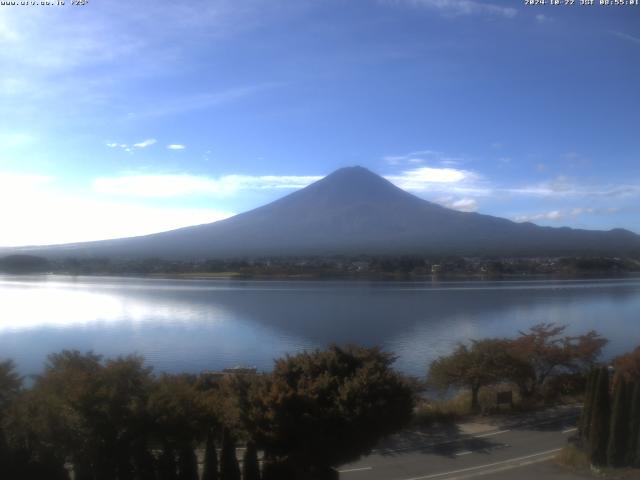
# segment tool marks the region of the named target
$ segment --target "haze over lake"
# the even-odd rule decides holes
[[[438,355],[448,353],[456,342],[492,336],[514,336],[521,330],[540,322],[557,322],[569,325],[568,333],[582,333],[594,328],[610,340],[604,356],[611,356],[634,348],[640,340],[640,279],[440,282],[328,281],[184,280],[104,277],[24,276],[0,276],[0,358],[14,358],[22,374],[39,373],[47,354],[65,349],[91,350],[107,356],[139,353],[158,371],[174,372],[224,368],[242,364],[270,370],[274,358],[308,348],[323,347],[332,342],[382,346],[398,355],[397,367],[406,373],[422,375],[429,361]]]

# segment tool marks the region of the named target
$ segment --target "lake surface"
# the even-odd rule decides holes
[[[640,343],[640,279],[536,281],[400,282],[366,281],[292,281],[186,280],[103,277],[23,276],[0,276],[0,358],[14,358],[22,374],[39,373],[47,354],[65,349],[91,350],[109,357],[134,353],[142,354],[156,370],[173,372],[223,368],[243,364],[269,371],[274,358],[304,349],[323,347],[332,342],[382,346],[398,355],[396,367],[409,374],[423,375],[429,362],[437,356],[448,353],[457,342],[494,336],[515,336],[519,331],[541,322],[556,322],[568,325],[568,333],[579,334],[594,328],[610,340],[604,354],[608,357],[630,350]]]

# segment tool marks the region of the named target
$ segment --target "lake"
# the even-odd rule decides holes
[[[579,334],[594,328],[610,340],[605,351],[605,358],[627,351],[640,344],[640,278],[604,280],[443,281],[416,282],[382,281],[248,281],[232,279],[191,280],[119,277],[23,276],[0,275],[0,358],[14,358],[22,374],[39,373],[47,354],[65,349],[91,350],[109,357],[134,353],[141,354],[156,371],[190,372],[244,365],[270,370],[274,358],[305,349],[325,346],[333,342],[379,345],[399,356],[395,367],[407,373],[424,376],[428,363],[439,355],[448,353],[457,342],[494,336],[515,336],[519,331],[541,322],[555,322],[568,325],[568,333]]]

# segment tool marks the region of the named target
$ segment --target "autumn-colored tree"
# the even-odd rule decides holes
[[[585,334],[577,336],[563,336],[567,326],[551,323],[543,323],[532,326],[528,331],[520,332],[519,336],[511,342],[511,352],[529,366],[528,375],[520,375],[513,380],[517,382],[522,397],[530,397],[538,393],[545,382],[551,375],[559,371],[580,372],[585,372],[594,365],[607,341],[595,331],[590,331]]]
[[[640,381],[640,345],[631,352],[617,357],[613,363],[617,374],[624,376],[627,381]]]
[[[294,472],[296,478],[308,480],[326,477],[331,467],[355,459],[371,450],[382,437],[397,430],[406,424],[411,417],[413,405],[413,391],[405,379],[391,368],[394,357],[375,348],[344,347],[332,346],[326,350],[300,353],[277,360],[272,374],[256,381],[251,391],[248,415],[251,436],[266,453],[273,468],[281,468],[274,459],[284,459]]]
[[[472,411],[478,411],[480,407],[479,402],[479,391],[482,387],[494,384],[512,377],[516,379],[518,371],[527,370],[526,366],[515,356],[511,352],[508,341],[501,339],[486,339],[472,342],[469,346],[460,343],[451,355],[440,357],[431,363],[428,375],[428,383],[438,388],[447,388],[451,387],[468,388],[471,393],[471,402],[470,407]]]
[[[197,387],[196,376],[184,374],[178,375],[163,374],[154,383],[147,405],[147,410],[152,422],[152,430],[154,439],[162,445],[167,454],[162,458],[164,475],[171,475],[170,470],[179,467],[180,479],[188,477],[195,468],[193,452],[196,445],[205,438],[206,428],[209,412]],[[178,465],[174,464],[177,455]],[[174,459],[172,467],[171,457]]]

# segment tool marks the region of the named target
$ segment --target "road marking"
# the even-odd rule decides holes
[[[492,432],[484,434],[476,435],[475,435],[470,438],[483,438],[497,435],[509,432],[511,431],[510,429],[506,429],[500,431]]]
[[[503,465],[529,459],[543,455],[547,455],[561,451],[562,448],[555,449],[506,460],[462,469],[417,477],[412,477],[404,480],[423,480],[461,473],[470,472],[476,470]]]
[[[550,455],[522,462],[516,464],[508,465],[501,466],[493,469],[483,471],[464,474],[460,476],[452,477],[448,477],[447,480],[462,480],[482,476],[493,474],[518,468],[534,464],[548,461],[553,459],[556,455]]]
[[[563,430],[561,433],[564,434],[573,432],[577,430],[577,427],[573,427],[575,428],[571,428]]]
[[[472,451],[465,451],[461,452],[454,454],[457,456],[461,456],[471,454],[474,452]]]
[[[372,470],[374,468],[370,466],[366,467],[354,468],[342,470],[338,470],[339,473],[348,473],[355,472]]]

